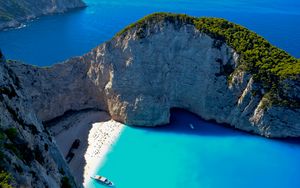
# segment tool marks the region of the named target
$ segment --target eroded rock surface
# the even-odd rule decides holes
[[[253,92],[260,90],[260,86],[254,82],[252,76],[246,72],[234,71],[240,60],[239,55],[229,46],[196,29],[194,25],[182,22],[163,20],[154,23],[151,19],[143,28],[136,26],[117,36],[110,41],[101,45],[83,56],[74,58],[60,64],[55,65],[49,68],[41,68],[15,63],[10,63],[10,67],[18,76],[23,87],[24,95],[31,101],[39,119],[46,121],[61,115],[69,110],[77,110],[89,108],[94,108],[108,111],[115,120],[131,125],[148,126],[162,125],[169,122],[170,109],[174,107],[183,108],[197,114],[205,119],[229,124],[239,129],[269,137],[300,136],[299,109],[276,106],[266,106],[267,101],[260,95]],[[292,96],[298,96],[300,87],[294,87],[288,94]],[[227,79],[230,74],[231,80]]]
[[[138,24],[132,26],[116,36],[112,40],[97,47],[90,52],[80,57],[76,57],[59,64],[43,68],[24,64],[14,61],[7,61],[2,54],[0,60],[0,140],[2,168],[11,173],[15,179],[15,185],[20,185],[26,187],[59,187],[67,179],[72,186],[76,187],[74,180],[52,137],[42,123],[58,117],[71,110],[95,109],[107,111],[113,119],[127,124],[141,126],[155,126],[165,124],[169,122],[171,108],[183,108],[196,114],[205,119],[228,124],[239,129],[268,137],[300,137],[300,110],[297,106],[277,105],[270,104],[264,87],[249,73],[237,68],[242,61],[239,54],[231,47],[224,42],[204,32],[200,32],[191,22],[167,18],[163,19],[147,19],[142,25]],[[299,101],[300,88],[298,79],[287,79],[280,82],[281,94],[286,101]]]
[[[63,156],[61,155],[53,138],[45,128],[37,115],[24,91],[26,86],[22,83],[18,77],[6,63],[0,60],[0,145],[0,153],[1,163],[0,165],[1,173],[7,172],[14,178],[11,182],[13,187],[35,187],[39,188],[46,187],[59,187],[63,185],[62,182],[63,179],[67,180],[72,187],[77,187]]]

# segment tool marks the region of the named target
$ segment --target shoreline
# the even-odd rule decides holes
[[[124,126],[124,125],[120,123],[113,120],[112,120],[104,122],[94,123],[92,128],[90,131],[88,140],[89,146],[84,156],[87,162],[88,161],[85,167],[84,168],[84,178],[83,185],[86,186],[89,182],[91,179],[90,180],[90,176],[96,175],[95,173],[98,167],[99,168],[105,161],[106,157],[114,143],[117,141],[123,130]]]
[[[81,140],[78,149],[73,149],[72,151],[75,155],[71,161],[68,165],[78,184],[85,186],[90,182],[90,176],[93,176],[97,169],[105,160],[106,156],[110,151],[111,147],[118,139],[122,132],[124,125],[111,119],[111,117],[106,112],[102,111],[84,111],[75,113],[65,118],[50,127],[49,128],[55,138],[57,144],[59,149],[65,158],[73,142],[77,139]]]
[[[45,11],[37,14],[31,15],[23,15],[23,16],[19,18],[11,17],[10,20],[2,21],[2,23],[0,25],[0,32],[3,31],[7,31],[16,29],[20,29],[26,27],[28,23],[33,21],[37,20],[42,17],[49,16],[57,15],[61,14],[65,14],[69,12],[75,11],[87,8],[88,6],[88,5],[84,3],[84,4],[74,7],[67,7],[63,9],[59,10],[51,11]]]

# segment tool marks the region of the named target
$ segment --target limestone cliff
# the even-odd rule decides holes
[[[241,63],[241,56],[231,46],[196,28],[194,24],[176,17],[166,15],[161,19],[154,19],[155,15],[143,21],[143,26],[139,23],[132,26],[116,36],[110,41],[103,44],[81,57],[73,58],[63,63],[47,68],[40,68],[13,62],[8,65],[21,81],[24,94],[32,104],[34,110],[40,120],[46,121],[61,115],[69,110],[78,110],[88,108],[95,108],[108,111],[115,120],[128,124],[144,126],[153,126],[168,123],[170,114],[170,108],[176,107],[186,109],[208,120],[214,120],[220,123],[227,123],[239,129],[270,137],[295,137],[300,135],[299,107],[280,104],[267,104],[272,102],[265,96],[267,91],[249,72],[238,68]],[[295,101],[299,104],[299,76],[295,78],[288,78],[280,83],[290,101]]]
[[[12,28],[21,26],[23,22],[28,20],[33,19],[39,16],[44,15],[56,13],[61,13],[67,11],[71,9],[78,8],[86,6],[82,0],[25,0],[0,0],[0,30],[7,28]]]
[[[182,108],[197,114],[202,118],[228,124],[239,129],[268,137],[300,137],[300,131],[300,96],[299,61],[274,47],[252,32],[234,24],[222,21],[221,31],[230,29],[233,34],[226,38],[220,33],[216,34],[218,28],[203,27],[210,22],[215,23],[215,19],[199,19],[181,15],[159,14],[154,14],[137,23],[130,26],[118,34],[110,41],[99,46],[81,57],[76,57],[59,64],[44,68],[28,65],[13,61],[2,62],[0,68],[1,90],[1,129],[5,132],[11,127],[16,128],[24,146],[24,151],[34,151],[28,162],[26,152],[24,157],[18,157],[18,152],[5,150],[5,156],[12,158],[11,163],[21,165],[27,184],[33,183],[34,188],[48,182],[56,186],[63,175],[57,171],[62,167],[66,175],[70,178],[68,169],[57,149],[41,122],[50,120],[61,115],[70,110],[78,110],[90,108],[100,109],[109,112],[113,119],[128,124],[142,126],[154,126],[169,123],[170,108]],[[237,37],[244,33],[238,31],[248,32],[247,36],[254,35],[253,40],[257,41],[262,40],[265,51],[260,54],[261,60],[266,62],[263,67],[259,68],[262,63],[250,64],[254,57],[249,49],[244,53],[235,43],[239,45],[243,40],[239,41]],[[23,182],[23,176],[15,172],[20,168],[10,164],[10,169],[19,182]],[[39,169],[40,174],[30,175],[29,163],[34,170]],[[5,135],[8,139],[6,144],[19,143]],[[245,45],[252,48],[258,46],[250,41]],[[273,69],[265,69],[269,62]],[[285,59],[286,64],[281,64],[279,59]],[[254,54],[261,51],[253,49]],[[271,52],[278,55],[275,59]]]
[[[6,63],[4,57],[0,57],[0,62],[0,145],[0,158],[1,162],[0,166],[1,180],[1,187],[7,187],[4,185],[12,185],[12,187],[20,187],[29,188],[34,187],[38,188],[47,187],[67,187],[65,186],[77,187],[73,177],[70,172],[69,168],[63,157],[58,149],[54,139],[44,127],[42,123],[37,117],[35,112],[32,107],[31,102],[23,91],[25,86],[21,83],[19,78]]]

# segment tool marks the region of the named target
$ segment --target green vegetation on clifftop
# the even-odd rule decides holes
[[[197,18],[182,14],[160,13],[156,13],[145,17],[135,23],[130,25],[116,35],[120,36],[133,28],[141,29],[141,33],[149,24],[154,24],[163,21],[173,23],[177,25],[188,24],[192,24],[200,31],[214,38],[218,43],[219,47],[224,43],[232,47],[239,55],[239,64],[235,69],[235,71],[248,71],[253,77],[255,82],[261,85],[265,92],[264,97],[268,98],[269,104],[290,106],[291,107],[300,107],[300,102],[286,97],[283,93],[283,89],[281,85],[282,81],[287,80],[300,80],[300,60],[293,57],[286,52],[270,44],[267,40],[255,33],[241,26],[220,18]],[[231,79],[230,75],[227,79]]]
[[[10,186],[11,181],[13,181],[13,179],[11,175],[12,174],[7,173],[9,172],[1,171],[0,174],[0,187],[3,188],[12,188],[11,184]]]
[[[9,172],[7,172],[3,165],[3,163],[5,155],[3,152],[4,148],[4,145],[7,139],[7,138],[4,131],[0,129],[0,162],[1,160],[0,169],[0,187],[3,188],[10,188],[12,187],[11,184],[14,180],[12,176]]]

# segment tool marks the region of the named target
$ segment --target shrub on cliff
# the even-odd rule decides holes
[[[11,184],[14,180],[10,173],[9,173],[4,169],[4,165],[3,163],[5,156],[4,152],[3,154],[4,144],[7,138],[6,137],[4,132],[0,129],[0,162],[1,160],[0,167],[0,187],[3,188],[12,188]]]
[[[178,28],[182,25],[190,24],[195,26],[200,31],[210,36],[215,39],[214,48],[220,48],[225,43],[233,48],[239,55],[239,63],[235,70],[236,71],[246,71],[252,74],[255,82],[261,85],[265,92],[263,95],[269,98],[270,104],[294,106],[300,106],[300,102],[282,95],[284,88],[280,88],[280,83],[284,80],[290,79],[294,80],[296,79],[300,80],[300,60],[293,57],[286,52],[272,45],[262,37],[255,33],[241,26],[220,18],[196,18],[182,14],[160,13],[156,13],[151,15],[147,16],[135,23],[130,25],[116,35],[121,36],[132,28],[136,28],[138,32],[136,33],[144,33],[139,30],[144,30],[148,24],[154,24],[162,21],[172,23]],[[229,74],[225,74],[230,81],[231,76]]]
[[[300,61],[281,49],[275,47],[262,37],[255,33],[241,26],[219,18],[199,18],[194,21],[196,28],[216,39],[226,43],[234,49],[240,56],[239,64],[236,70],[246,71],[252,74],[255,82],[261,84],[267,95],[264,96],[269,99],[270,105],[273,104],[277,105],[300,106],[299,101],[292,101],[292,99],[287,99],[283,94],[283,88],[280,87],[280,82],[287,79],[298,79],[300,72]]]
[[[15,128],[10,128],[8,129],[7,129],[4,131],[8,138],[12,141],[16,138],[17,134],[17,129]]]
[[[13,177],[7,172],[2,170],[0,173],[0,187],[3,188],[12,188],[11,184],[13,180]]]

